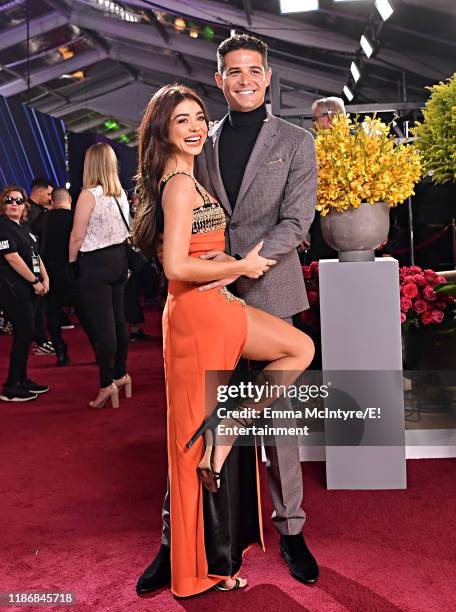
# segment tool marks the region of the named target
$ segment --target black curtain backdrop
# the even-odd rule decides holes
[[[82,187],[82,182],[84,159],[87,149],[92,145],[98,142],[106,142],[112,146],[119,161],[120,177],[122,185],[127,193],[134,189],[135,185],[133,178],[137,170],[137,148],[130,148],[123,144],[112,141],[102,135],[93,133],[81,133],[83,134],[68,132],[69,181],[71,185],[70,192],[74,203],[75,203]]]

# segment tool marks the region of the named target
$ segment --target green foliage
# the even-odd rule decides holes
[[[445,284],[442,284],[438,286],[438,287],[434,289],[435,292],[456,297],[456,283],[449,283]]]
[[[412,133],[418,137],[417,145],[421,155],[425,171],[429,171],[432,175],[432,179],[437,185],[449,181],[456,182],[456,73],[446,81],[427,88],[432,92],[424,107],[423,112],[424,119],[423,123],[419,123],[412,129]]]

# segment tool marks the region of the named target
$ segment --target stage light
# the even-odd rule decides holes
[[[67,60],[70,59],[74,56],[74,52],[72,51],[67,47],[60,47],[59,46],[58,51],[63,59],[63,60]]]
[[[349,86],[344,86],[343,91],[344,94],[349,102],[353,100],[353,94],[349,88],[347,87]]]
[[[319,6],[318,0],[280,0],[280,10],[282,14],[290,13],[303,12],[315,10],[318,10]]]
[[[112,120],[106,120],[103,125],[104,125],[105,128],[109,130],[119,130],[119,124],[116,122]]]
[[[356,63],[353,61],[352,61],[350,69],[352,75],[355,82],[356,83],[360,78],[361,74]]]
[[[387,21],[387,20],[393,13],[394,12],[392,7],[388,0],[375,0],[375,5],[383,20],[383,21]]]
[[[213,28],[208,25],[204,27],[201,34],[203,39],[206,40],[212,40],[214,37],[214,32]]]
[[[70,190],[71,184],[70,182],[66,182],[65,184],[65,188],[68,190],[69,188]]]
[[[367,58],[370,58],[372,55],[374,50],[373,47],[369,41],[364,34],[361,37],[360,41],[361,47]]]
[[[176,18],[174,21],[174,26],[176,30],[180,32],[181,31],[185,30],[186,26],[186,24],[185,20],[181,17],[176,17]]]

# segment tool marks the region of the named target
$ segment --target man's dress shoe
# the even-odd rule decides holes
[[[315,583],[319,575],[319,569],[316,561],[306,544],[302,533],[295,535],[281,535],[280,540],[280,546],[281,552],[289,567],[291,573],[294,578],[302,583],[309,584]]]
[[[156,557],[139,578],[136,587],[136,591],[138,595],[142,595],[147,594],[159,589],[170,585],[171,579],[170,548],[162,544]]]

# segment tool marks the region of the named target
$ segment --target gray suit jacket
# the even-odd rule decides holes
[[[308,304],[301,266],[296,248],[305,238],[314,217],[316,200],[317,168],[314,141],[310,133],[268,113],[261,129],[246,167],[235,208],[231,209],[221,178],[218,153],[219,138],[225,117],[212,128],[202,153],[197,159],[195,171],[197,177],[204,187],[217,198],[225,210],[227,222],[226,237],[227,252],[244,256],[261,240],[265,241],[260,255],[278,260],[277,264],[259,279],[239,278],[236,282],[236,293],[249,304],[283,318],[288,317],[307,308]]]

